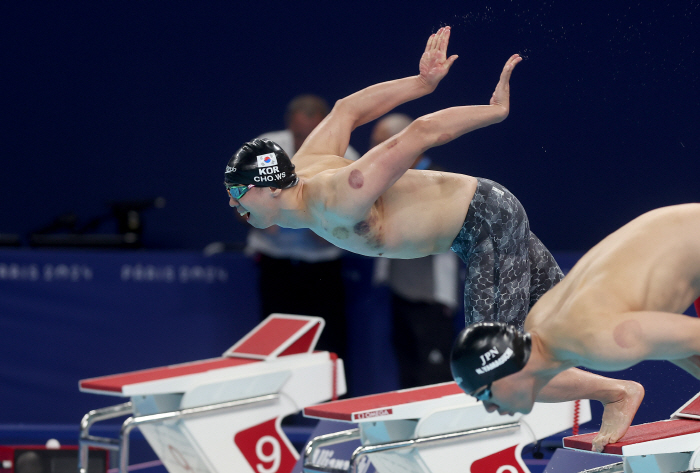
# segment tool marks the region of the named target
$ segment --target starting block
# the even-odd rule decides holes
[[[282,419],[301,410],[305,406],[332,399],[347,392],[342,361],[331,353],[313,351],[325,323],[322,318],[279,314],[272,314],[222,355],[222,357],[80,381],[80,391],[132,398],[129,402],[92,411],[85,415],[81,423],[78,466],[80,473],[87,473],[89,447],[95,446],[119,451],[119,472],[126,473],[128,466],[129,432],[137,426],[170,473],[289,473],[300,456],[280,427]],[[129,415],[124,422],[118,439],[90,436],[89,429],[96,421]]]
[[[594,471],[613,473],[621,472],[628,473],[665,473],[689,471],[700,471],[700,392],[672,414],[671,419],[631,426],[625,435],[618,442],[606,445],[602,453],[619,456],[623,460],[605,467],[597,468]],[[564,438],[564,447],[577,450],[591,451],[593,439],[597,433]]]
[[[524,446],[572,427],[574,420],[575,402],[551,404],[536,403],[531,413],[526,415],[502,416],[497,413],[488,413],[481,402],[463,392],[455,382],[446,383],[331,402],[304,408],[304,416],[322,419],[358,423],[358,428],[314,438],[304,450],[304,473],[348,471],[354,473],[367,466],[368,458],[379,473],[438,473],[460,471],[475,473],[528,473],[529,469],[520,456]],[[332,469],[318,464],[324,446],[360,438],[361,445],[352,455],[347,470]],[[586,400],[580,401],[579,420],[582,423],[591,420],[590,403]]]

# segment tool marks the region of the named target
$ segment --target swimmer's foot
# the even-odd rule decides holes
[[[631,381],[621,381],[622,385],[618,398],[604,404],[604,411],[600,431],[594,439],[592,443],[594,452],[601,452],[606,444],[617,442],[627,431],[632,421],[637,410],[643,399],[645,392],[641,384]]]

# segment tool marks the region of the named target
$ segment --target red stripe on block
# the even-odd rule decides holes
[[[235,353],[267,356],[271,354],[308,323],[309,320],[285,318],[272,318],[255,332],[231,353]]]
[[[79,381],[80,388],[101,391],[118,392],[122,392],[124,386],[187,375],[205,372],[212,370],[258,362],[260,360],[227,357],[169,366],[149,369],[114,375],[88,379]]]
[[[405,404],[439,398],[456,394],[465,394],[455,382],[441,385],[424,387],[401,391],[396,391],[336,401],[304,408],[304,414],[311,417],[348,421],[353,421],[353,414],[365,411],[387,408]]]
[[[631,426],[625,435],[618,442],[609,444],[604,447],[603,453],[621,455],[623,446],[684,435],[700,432],[700,421],[684,419],[679,419],[675,420],[669,420]],[[598,432],[576,436],[566,437],[562,441],[565,447],[587,451],[591,451],[593,438],[597,435]]]
[[[680,414],[700,416],[700,397],[698,397],[682,409],[679,413]]]
[[[293,343],[279,355],[280,357],[290,355],[304,353],[309,353],[313,347],[312,346],[313,341],[315,336],[317,332],[320,327],[320,323],[317,323],[296,341]]]

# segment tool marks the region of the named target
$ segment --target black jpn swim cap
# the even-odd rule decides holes
[[[512,326],[502,323],[477,323],[467,327],[460,332],[453,346],[451,354],[451,369],[453,377],[457,383],[466,393],[471,394],[481,387],[521,370],[529,359],[531,348],[531,339],[530,334],[522,333]]]
[[[243,145],[231,158],[226,166],[225,177],[225,185],[253,185],[259,187],[274,187],[284,189],[295,186],[298,182],[298,178],[294,171],[295,167],[286,153],[277,143],[267,139],[256,139]]]

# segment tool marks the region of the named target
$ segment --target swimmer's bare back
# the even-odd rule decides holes
[[[679,315],[687,309],[700,294],[700,204],[686,204],[653,210],[632,221],[607,237],[587,253],[572,269],[564,280],[542,297],[529,314],[524,329],[537,332],[549,347],[561,357],[580,357],[579,364],[595,369],[611,370],[622,369],[646,358],[667,359],[659,350],[659,343],[666,337],[681,339],[683,330],[695,331],[698,320]],[[684,354],[680,351],[672,356],[678,357]]]

